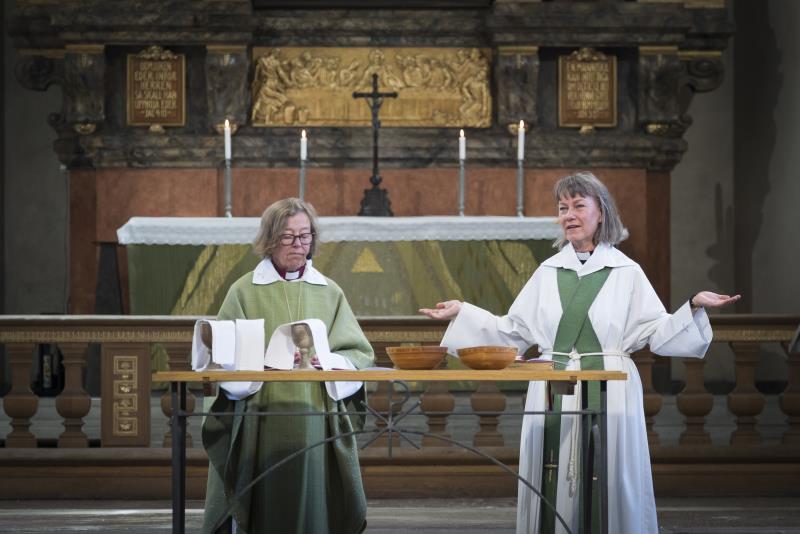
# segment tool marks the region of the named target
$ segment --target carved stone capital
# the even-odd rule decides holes
[[[683,72],[682,71],[683,83],[691,88],[693,92],[697,93],[713,91],[719,87],[723,81],[724,69],[721,54],[713,51],[705,52],[700,51],[696,52],[689,51],[678,54],[681,60]]]

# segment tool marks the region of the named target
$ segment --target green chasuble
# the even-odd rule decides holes
[[[267,469],[302,448],[354,429],[347,415],[311,416],[283,415],[258,416],[227,415],[206,417],[202,432],[203,442],[210,459],[203,532],[228,532],[231,518],[226,513],[232,506],[238,533],[354,534],[363,531],[366,514],[366,502],[361,479],[355,436],[351,436],[320,445],[294,458],[263,477],[249,490],[243,489]],[[236,281],[231,287],[218,314],[219,320],[264,318],[266,341],[279,325],[307,318],[319,318],[327,326],[331,351],[346,357],[359,369],[373,365],[374,354],[339,286],[327,278],[328,285],[313,284],[302,280],[294,282],[279,281],[264,285],[254,285],[252,271]],[[222,389],[212,407],[213,411],[241,413],[260,411],[291,412],[345,411],[344,403],[330,399],[323,383],[275,383],[264,383],[258,393],[242,400],[229,400]]]
[[[610,274],[611,268],[608,267],[580,278],[575,271],[561,268],[556,272],[560,299],[563,311],[554,342],[553,352],[570,353],[574,349],[580,353],[594,353],[601,352],[602,348],[588,317],[588,310]],[[543,450],[542,493],[555,507],[558,487],[558,472],[568,467],[558,465],[561,434],[561,417],[557,413],[561,411],[562,395],[554,395],[552,399],[552,410],[554,414],[545,416],[544,444]],[[545,533],[555,532],[557,521],[551,508],[542,501],[542,508],[540,532]],[[600,396],[599,383],[593,382],[589,385],[587,409],[596,410],[600,409]],[[603,370],[603,356],[585,356],[580,359],[580,368],[584,370]],[[599,493],[593,486],[592,492],[594,516],[599,510]],[[553,360],[563,363],[555,368],[562,368],[570,361],[568,356],[553,354]],[[592,520],[593,530],[599,527],[599,516]],[[581,495],[580,490],[575,496]]]

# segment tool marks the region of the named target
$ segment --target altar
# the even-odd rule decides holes
[[[466,300],[496,313],[503,313],[540,263],[555,252],[551,243],[562,233],[554,217],[511,217],[489,216],[465,217],[424,216],[415,217],[320,217],[320,246],[313,260],[314,266],[341,286],[357,316],[415,315],[420,307],[428,307],[447,299]],[[260,219],[256,217],[223,218],[165,217],[133,217],[117,231],[119,243],[127,247],[130,314],[212,315],[216,313],[231,283],[255,267],[259,260],[251,251],[250,244],[257,233]]]

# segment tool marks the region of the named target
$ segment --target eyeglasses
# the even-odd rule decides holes
[[[290,246],[294,244],[295,240],[299,240],[300,244],[307,245],[311,243],[314,237],[314,233],[303,233],[298,235],[290,234],[283,234],[279,236],[279,240],[282,245],[286,246]]]

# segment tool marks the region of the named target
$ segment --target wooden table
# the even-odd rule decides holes
[[[186,411],[186,399],[187,383],[194,382],[210,383],[228,381],[297,382],[354,381],[381,381],[396,382],[429,381],[533,381],[541,380],[563,385],[593,382],[601,382],[601,407],[599,411],[586,411],[586,393],[589,387],[583,387],[582,415],[589,416],[591,432],[582,432],[582,464],[585,472],[591,473],[595,460],[599,463],[601,515],[601,532],[607,532],[607,456],[605,452],[606,442],[606,382],[610,380],[626,380],[627,374],[619,371],[587,371],[542,369],[537,367],[529,369],[517,367],[500,370],[407,370],[375,369],[355,371],[338,370],[334,371],[301,370],[281,371],[179,371],[157,372],[153,373],[153,381],[169,382],[171,386],[172,418],[172,484],[173,532],[183,534],[185,530],[186,429],[186,418],[195,415]],[[591,526],[591,498],[584,498],[586,526]],[[599,435],[596,445],[592,441],[592,435]]]

